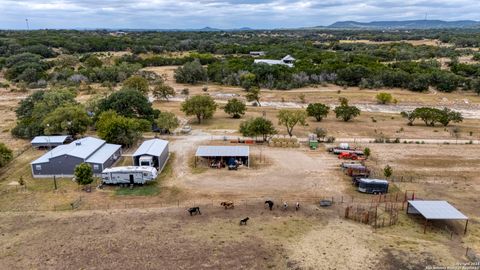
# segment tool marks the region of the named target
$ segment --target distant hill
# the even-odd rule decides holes
[[[354,29],[418,29],[451,28],[480,28],[480,22],[471,20],[452,21],[432,20],[407,20],[405,21],[378,21],[368,22],[344,21],[336,22],[326,27],[329,28]]]

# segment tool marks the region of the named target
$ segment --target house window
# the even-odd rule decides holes
[[[41,170],[42,169],[41,165],[35,165],[35,169],[37,170]]]
[[[93,166],[94,171],[95,170],[99,170],[99,165],[95,164]]]

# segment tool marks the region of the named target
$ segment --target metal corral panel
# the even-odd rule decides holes
[[[429,201],[413,200],[409,200],[408,203],[419,213],[427,219],[430,220],[442,219],[447,220],[466,220],[469,218],[466,216],[446,201]]]
[[[169,142],[165,140],[157,139],[151,139],[153,140],[148,140],[142,143],[138,149],[137,149],[133,155],[134,156],[148,155],[157,156],[157,157],[161,155],[166,147],[167,147]]]
[[[247,146],[199,146],[197,150],[196,155],[198,157],[249,157],[249,147]]]

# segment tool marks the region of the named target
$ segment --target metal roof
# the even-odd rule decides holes
[[[164,150],[168,145],[169,142],[165,140],[157,139],[152,139],[143,142],[133,155],[134,156],[149,155],[156,156],[160,156]]]
[[[105,144],[86,160],[86,162],[91,163],[95,163],[102,164],[106,162],[114,153],[118,151],[121,147],[120,145],[110,144]]]
[[[412,200],[407,201],[416,211],[427,219],[430,220],[430,219],[435,220],[441,219],[452,220],[466,220],[469,218],[466,216],[446,201],[432,201]]]
[[[49,162],[50,159],[53,158],[65,155],[73,156],[79,158],[84,159],[84,160],[88,158],[98,151],[106,142],[103,140],[92,137],[86,137],[75,141],[71,143],[66,145],[61,145],[53,149],[31,163],[31,164],[44,163]]]
[[[199,146],[196,152],[196,156],[201,157],[248,157],[249,155],[249,147],[247,146]]]
[[[254,64],[262,64],[262,63],[270,65],[285,65],[291,67],[293,67],[293,64],[289,63],[286,63],[282,60],[263,59],[255,59],[254,62]]]
[[[34,138],[31,142],[33,144],[62,144],[71,136],[66,135],[64,136],[38,136]]]

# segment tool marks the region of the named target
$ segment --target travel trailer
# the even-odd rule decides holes
[[[125,167],[114,167],[105,169],[102,173],[102,182],[105,184],[144,184],[147,182],[156,180],[157,174],[157,169],[153,167],[149,166],[127,166]]]

